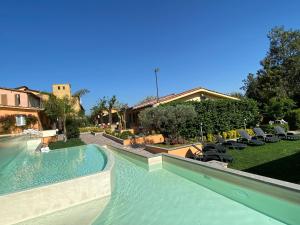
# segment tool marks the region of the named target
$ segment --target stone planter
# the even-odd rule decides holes
[[[202,150],[202,144],[200,143],[192,143],[194,144],[189,144],[170,148],[162,147],[154,145],[146,145],[145,151],[146,150],[154,154],[165,153],[178,156],[185,157],[187,158],[197,152]]]

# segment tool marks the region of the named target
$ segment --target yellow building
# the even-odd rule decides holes
[[[161,97],[157,100],[158,99],[151,99],[142,103],[135,105],[128,110],[128,117],[129,127],[134,128],[136,128],[139,124],[138,120],[138,116],[139,112],[146,108],[151,107],[155,107],[159,105],[172,102],[201,101],[218,99],[222,99],[239,100],[238,98],[214,91],[206,89],[206,88],[199,87],[197,88],[191,89],[180,93],[167,95],[168,96]]]
[[[85,111],[84,110],[84,109],[80,103],[80,98],[77,96],[72,96],[71,87],[71,85],[69,84],[53,84],[52,87],[52,94],[59,98],[62,98],[66,96],[69,98],[73,98],[73,99],[75,103],[73,106],[75,112]]]

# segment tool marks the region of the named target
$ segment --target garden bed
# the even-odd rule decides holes
[[[136,137],[126,139],[122,139],[112,135],[111,134],[103,133],[103,136],[108,138],[121,144],[127,146],[127,145],[142,144],[153,144],[160,143],[164,142],[164,137],[160,134],[151,135],[139,137],[134,136]]]

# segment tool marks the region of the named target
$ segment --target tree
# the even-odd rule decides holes
[[[100,98],[97,104],[98,105],[93,106],[91,110],[91,117],[93,120],[98,122],[99,124],[99,120],[97,119],[100,119],[100,123],[103,123],[103,118],[105,110],[106,111],[108,111],[107,106],[107,100],[104,96],[103,98]]]
[[[267,115],[268,115],[270,119],[276,119],[274,120],[282,119],[290,112],[295,105],[295,102],[292,100],[288,98],[271,98],[269,103],[266,107],[265,111]]]
[[[300,30],[286,30],[282,27],[275,27],[269,32],[268,37],[270,42],[270,46],[266,56],[261,62],[262,68],[257,71],[255,75],[250,73],[244,81],[243,89],[247,97],[257,100],[261,106],[265,104],[269,104],[270,99],[274,97],[277,98],[290,98],[296,102],[299,108],[300,106]]]
[[[115,95],[114,95],[109,99],[107,101],[107,107],[109,119],[109,123],[112,124],[112,111],[115,106],[115,105],[117,101],[117,99]]]
[[[46,115],[49,117],[52,122],[52,123],[57,121],[58,120],[62,121],[64,134],[64,139],[66,142],[67,138],[67,131],[66,122],[67,118],[68,118],[75,114],[73,107],[75,99],[74,98],[70,98],[66,96],[62,98],[58,98],[54,95],[50,95],[48,101],[46,101],[44,106]]]
[[[90,91],[87,89],[80,89],[74,93],[73,96],[75,97],[79,97],[80,98],[85,95],[89,93]]]
[[[115,104],[115,109],[117,110],[117,114],[120,122],[119,127],[120,130],[125,129],[126,129],[126,115],[128,107],[128,104],[121,103],[117,101]]]
[[[165,137],[170,139],[172,143],[179,142],[180,132],[180,127],[185,124],[189,120],[193,120],[197,115],[195,110],[192,105],[165,105],[167,106],[152,107],[146,109],[139,113],[139,119],[142,125],[145,130],[150,131],[154,130],[163,134]]]

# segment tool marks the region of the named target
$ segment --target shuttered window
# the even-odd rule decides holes
[[[1,105],[7,105],[7,94],[1,94],[1,100],[0,98],[1,102],[0,101]]]
[[[15,94],[15,106],[19,106],[20,104],[20,94]]]

